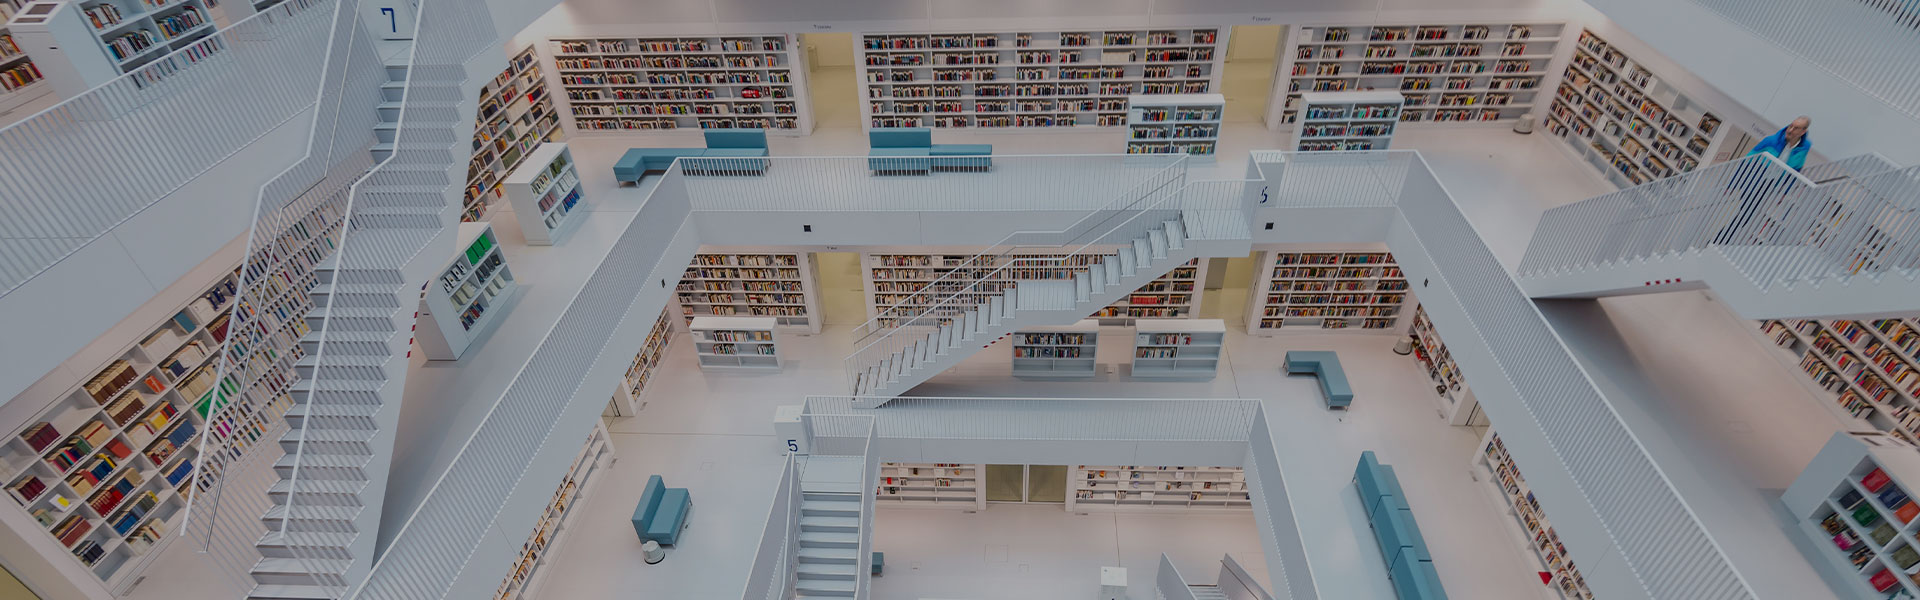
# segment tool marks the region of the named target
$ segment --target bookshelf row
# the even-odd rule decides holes
[[[1127,119],[1129,130],[1127,149],[1128,154],[1180,153],[1201,156],[1211,156],[1215,151],[1221,131],[1225,100],[1222,94],[1165,94],[1156,96],[1138,95],[1129,97]]]
[[[1871,320],[1768,320],[1759,322],[1759,332],[1782,350],[1782,359],[1793,363],[1825,400],[1824,404],[1853,431],[1878,430],[1912,445],[1920,434],[1920,354],[1920,322],[1910,318]]]
[[[1396,113],[1400,122],[1442,122],[1510,120],[1530,112],[1566,26],[1562,23],[1484,23],[1371,26],[1356,25],[1302,27],[1295,32],[1293,54],[1288,59],[1288,91],[1280,122],[1290,124],[1302,119],[1301,94],[1310,92],[1397,91],[1404,97],[1404,109]]]
[[[651,38],[557,38],[549,41],[570,118],[580,130],[760,128],[804,135],[811,127],[810,110],[806,102],[805,69],[788,35]]]
[[[818,333],[821,327],[813,254],[801,252],[759,252],[748,249],[742,253],[704,253],[696,255],[676,289],[682,316],[690,322],[699,316],[755,316],[776,318],[781,326],[806,328],[813,333]]]
[[[875,492],[876,505],[883,507],[916,507],[979,510],[985,507],[984,487],[981,480],[985,465],[945,463],[890,463],[882,463]]]
[[[635,416],[639,412],[638,405],[648,382],[662,361],[673,332],[673,322],[668,311],[663,310],[644,342],[641,349],[637,352],[610,400],[608,409],[603,412],[603,416]]]
[[[1583,30],[1542,124],[1546,130],[1564,140],[1576,154],[1619,186],[1626,187],[1694,170],[1709,159],[1722,134],[1721,120],[1656,76],[1651,70],[1590,31]]]
[[[575,510],[588,487],[594,483],[599,471],[613,454],[610,435],[603,422],[596,420],[593,429],[539,518],[532,533],[524,544],[508,576],[496,593],[495,600],[514,600],[534,597],[550,562],[551,551],[565,536],[569,528],[578,526]]]
[[[1118,466],[1077,465],[1068,479],[1072,482],[1068,511],[1105,510],[1138,510],[1153,511],[1176,510],[1238,510],[1251,508],[1250,493],[1246,485],[1244,471],[1239,467],[1153,466],[1126,465]]]
[[[1464,424],[1457,419],[1459,411],[1477,406],[1477,400],[1466,385],[1457,365],[1435,329],[1423,306],[1416,304],[1410,334],[1412,355],[1423,368],[1435,385],[1436,394],[1441,403],[1440,414],[1454,424]]]
[[[516,170],[530,153],[543,142],[556,141],[563,135],[534,47],[530,45],[510,60],[509,67],[482,88],[464,197],[462,221],[483,221],[493,200],[504,196],[501,186],[505,177]]]
[[[1075,268],[1093,264],[1093,256],[1063,257],[1058,266],[1007,267],[1013,260],[1058,255],[1024,254],[1017,256],[980,256],[958,253],[946,254],[869,253],[862,256],[870,319],[877,317],[891,308],[891,314],[915,314],[938,305],[941,300],[971,283],[984,278],[973,290],[985,293],[998,293],[1019,280],[1071,279]],[[1126,325],[1143,318],[1190,318],[1199,305],[1201,284],[1205,281],[1205,263],[1196,259],[1176,267],[1125,297],[1089,316],[1103,325]],[[879,325],[891,326],[892,319],[881,319]],[[917,293],[930,287],[934,292],[923,294]]]
[[[1291,147],[1301,151],[1329,151],[1384,150],[1388,148],[1403,107],[1403,97],[1391,91],[1311,92],[1301,94],[1296,109],[1304,115],[1294,129]]]
[[[1210,379],[1215,376],[1223,353],[1225,333],[1224,321],[1216,319],[1142,319],[1136,321],[1132,353],[1131,376],[1138,379]]]
[[[77,386],[63,394],[0,445],[0,469],[4,469],[9,497],[49,536],[104,583],[124,580],[140,568],[129,568],[172,532],[194,489],[199,437],[207,428],[214,398],[222,348],[228,339],[238,286],[237,273],[228,273],[199,294]]]
[[[1011,335],[1012,373],[1015,377],[1049,379],[1058,378],[1086,378],[1096,376],[1098,371],[1097,356],[1099,332],[1099,322],[1089,319],[1066,326],[1029,328],[1016,331]]]
[[[1343,252],[1310,252],[1266,251],[1259,262],[1262,267],[1259,284],[1253,288],[1248,321],[1250,334],[1271,334],[1286,330],[1357,330],[1373,333],[1398,333],[1408,294],[1405,276],[1390,253],[1379,251]]]
[[[920,33],[863,34],[856,68],[868,102],[861,107],[868,127],[1003,128],[1032,127],[1111,127],[1127,125],[1129,95],[1204,94],[1217,89],[1225,51],[1218,28],[1197,29],[1023,32]]]
[[[729,317],[704,316],[695,318],[688,324],[696,356],[701,370],[742,371],[777,371],[781,369],[776,319],[772,317]]]
[[[1497,432],[1489,431],[1481,446],[1481,451],[1474,459],[1479,477],[1491,486],[1491,493],[1500,499],[1515,528],[1509,530],[1519,538],[1543,573],[1551,575],[1546,585],[1562,600],[1592,600],[1594,596],[1567,552],[1565,544],[1561,541],[1537,499],[1508,453]]]

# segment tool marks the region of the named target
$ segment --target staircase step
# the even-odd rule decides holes
[[[800,520],[800,527],[803,532],[812,531],[857,533],[860,529],[861,521],[858,517],[836,516],[808,516],[803,514]]]
[[[1168,238],[1169,246],[1174,249],[1183,249],[1186,238],[1184,227],[1178,219],[1164,221],[1163,228]]]
[[[1153,258],[1149,243],[1146,239],[1139,238],[1132,239],[1133,252],[1135,260],[1135,264],[1142,267],[1150,266]]]
[[[819,501],[803,501],[801,507],[801,513],[803,520],[808,517],[814,517],[859,518],[859,504],[851,502]]]
[[[1072,309],[1075,305],[1074,281],[1069,280],[1044,280],[1023,282],[1015,288],[1017,295],[1016,308],[1023,310],[1063,310]]]
[[[806,579],[797,582],[794,587],[796,593],[803,597],[854,597],[858,582],[847,580],[813,579]]]
[[[855,581],[858,568],[857,562],[852,564],[830,563],[802,562],[797,569],[798,578],[802,580],[828,580]]]
[[[309,454],[302,456],[286,454],[275,461],[273,467],[279,476],[285,478],[294,476],[294,468],[297,463],[305,466],[299,470],[299,477],[308,478],[318,476],[322,478],[346,480],[364,481],[365,477],[357,472],[368,462],[366,457],[324,454]]]
[[[800,548],[842,548],[857,549],[859,544],[859,535],[855,533],[837,532],[808,532],[802,531],[798,537]]]
[[[301,556],[312,556],[316,551],[305,549],[309,547],[326,548],[348,548],[357,537],[355,533],[332,532],[295,532],[284,535],[278,530],[278,524],[274,522],[256,544],[263,557],[276,558],[297,558],[295,552],[288,543],[288,536],[300,544],[303,549],[298,551]]]
[[[1148,241],[1154,259],[1163,259],[1167,257],[1167,251],[1169,247],[1167,235],[1164,231],[1156,229],[1148,231]]]
[[[261,584],[255,586],[245,597],[249,600],[332,600],[340,597],[340,593],[336,588],[308,585]]]
[[[347,546],[329,546],[337,539],[329,538],[308,537],[317,534],[358,533],[354,520],[360,511],[359,507],[324,506],[318,505],[276,505],[269,508],[259,519],[271,531],[280,531],[283,519],[293,541],[310,550],[300,550],[308,554],[316,554],[325,549],[343,549]]]
[[[1220,589],[1217,585],[1189,585],[1188,588],[1192,592],[1194,597],[1199,600],[1227,600],[1228,598]]]
[[[317,480],[301,477],[297,483],[290,479],[283,479],[274,483],[268,491],[269,497],[277,504],[287,504],[292,491],[297,484],[299,488],[297,503],[301,505],[356,507],[363,506],[356,493],[364,488],[363,482],[332,480]],[[309,474],[307,470],[302,470],[301,475]]]
[[[313,573],[332,574],[345,573],[351,566],[352,561],[343,559],[301,559],[286,557],[261,558],[250,570],[250,575],[259,584],[305,587],[310,586],[315,582]]]
[[[796,554],[800,563],[834,564],[856,565],[858,561],[858,548],[800,548]]]

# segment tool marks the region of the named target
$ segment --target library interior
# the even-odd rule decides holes
[[[0,0],[0,576],[0,598],[48,600],[810,599],[897,600],[1920,600],[1920,465],[1920,64],[1920,3],[1884,0]]]

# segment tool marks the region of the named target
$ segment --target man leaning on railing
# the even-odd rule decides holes
[[[1763,175],[1766,163],[1756,161],[1740,168],[1726,189],[1730,193],[1739,190],[1742,200],[1734,219],[1719,232],[1711,242],[1717,244],[1727,244],[1733,241],[1737,232],[1743,229],[1753,218],[1765,200],[1771,197],[1782,196],[1791,190],[1793,173],[1782,173],[1781,177],[1770,180]],[[1749,157],[1765,153],[1779,158],[1796,172],[1802,169],[1812,145],[1807,133],[1811,119],[1803,115],[1793,120],[1788,126],[1760,141],[1749,153]],[[1778,189],[1779,195],[1769,193]]]

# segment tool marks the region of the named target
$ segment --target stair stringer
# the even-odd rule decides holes
[[[1712,288],[1716,297],[1744,319],[1825,318],[1866,319],[1920,311],[1920,284],[1899,270],[1891,270],[1877,276],[1857,275],[1816,282],[1777,284],[1763,290],[1728,257],[1739,256],[1743,262],[1773,264],[1778,262],[1816,259],[1802,254],[1813,252],[1809,247],[1714,246],[1685,252],[1577,268],[1525,274],[1516,277],[1526,293],[1533,298],[1595,298]]]

